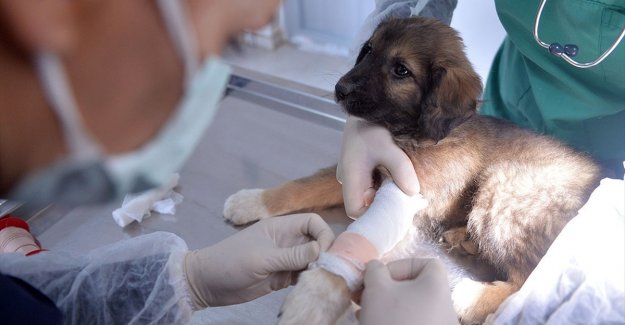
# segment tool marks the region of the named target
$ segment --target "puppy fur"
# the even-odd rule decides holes
[[[433,19],[414,17],[406,19],[392,19],[381,24],[361,50],[355,66],[337,82],[335,93],[337,100],[347,113],[388,129],[396,142],[410,157],[421,185],[421,192],[430,205],[415,216],[414,222],[418,235],[431,238],[431,244],[441,240],[452,250],[459,249],[483,264],[493,268],[496,276],[492,281],[484,282],[468,277],[453,283],[452,299],[461,322],[466,324],[481,323],[511,294],[520,288],[566,223],[574,216],[598,184],[600,171],[592,160],[549,137],[543,136],[501,120],[476,114],[482,89],[480,80],[465,55],[461,39],[452,28]],[[262,217],[323,209],[343,204],[341,188],[335,178],[335,167],[329,167],[309,177],[289,182],[276,188],[234,195],[227,201],[225,217],[238,223],[250,222],[260,218],[256,211],[263,211]],[[307,291],[295,288],[285,305],[282,323],[307,323],[307,317],[297,317],[305,308],[314,308],[321,314],[328,308],[345,308],[334,302],[346,300],[310,297],[297,305],[290,300],[302,300]],[[326,271],[313,270],[316,274],[312,283],[300,286],[326,286],[336,281]],[[393,259],[407,257],[408,253],[392,252]],[[385,175],[377,170],[374,176],[378,183]],[[257,203],[250,209],[250,199]],[[344,293],[344,285],[336,288]]]

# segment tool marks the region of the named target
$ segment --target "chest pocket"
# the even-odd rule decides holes
[[[608,83],[613,87],[622,89],[620,93],[625,101],[625,37],[617,47],[600,65],[604,78],[604,82]],[[609,49],[618,38],[625,27],[625,9],[618,9],[604,8],[602,15],[599,45],[601,53]]]

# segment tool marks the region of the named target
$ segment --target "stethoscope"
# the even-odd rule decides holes
[[[579,50],[578,46],[574,44],[567,44],[563,46],[559,43],[555,42],[550,44],[543,42],[538,35],[538,30],[542,13],[546,0],[542,0],[536,15],[533,35],[537,43],[544,48],[549,50],[550,53],[561,58],[573,66],[580,68],[588,68],[596,66],[609,56],[620,43],[625,36],[625,27],[619,36],[609,49],[604,52],[603,54],[593,61],[586,63],[579,63],[571,58],[574,57],[578,54]]]

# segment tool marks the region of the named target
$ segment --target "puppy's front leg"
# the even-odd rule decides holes
[[[315,268],[301,273],[297,284],[289,294],[281,308],[278,324],[285,325],[298,325],[313,324],[317,325],[334,324],[350,305],[351,297],[351,293],[347,286],[345,281],[340,277],[325,270],[320,268]]]
[[[413,218],[416,212],[425,207],[427,203],[420,195],[412,197],[405,195],[390,179],[383,182],[368,210],[358,219],[348,226],[346,231],[339,235],[327,252],[323,252],[315,264],[324,269],[313,269],[302,274],[296,286],[287,299],[282,308],[281,324],[333,324],[342,315],[349,304],[350,298],[350,290],[355,290],[360,287],[366,263],[387,253],[401,241],[413,226]]]
[[[248,189],[239,191],[228,198],[224,205],[224,217],[237,225],[244,224],[269,217],[299,212],[305,212],[324,209],[343,204],[342,188],[336,179],[336,165],[322,170],[311,176],[288,182],[278,187],[270,189]]]

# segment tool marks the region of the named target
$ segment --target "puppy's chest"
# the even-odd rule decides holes
[[[425,219],[430,226],[435,228],[444,230],[455,227],[466,225],[468,216],[473,207],[473,199],[478,187],[466,183],[465,186],[458,186],[455,188],[447,188],[441,191],[427,192],[424,195],[428,201],[428,207],[417,214],[417,219]]]

